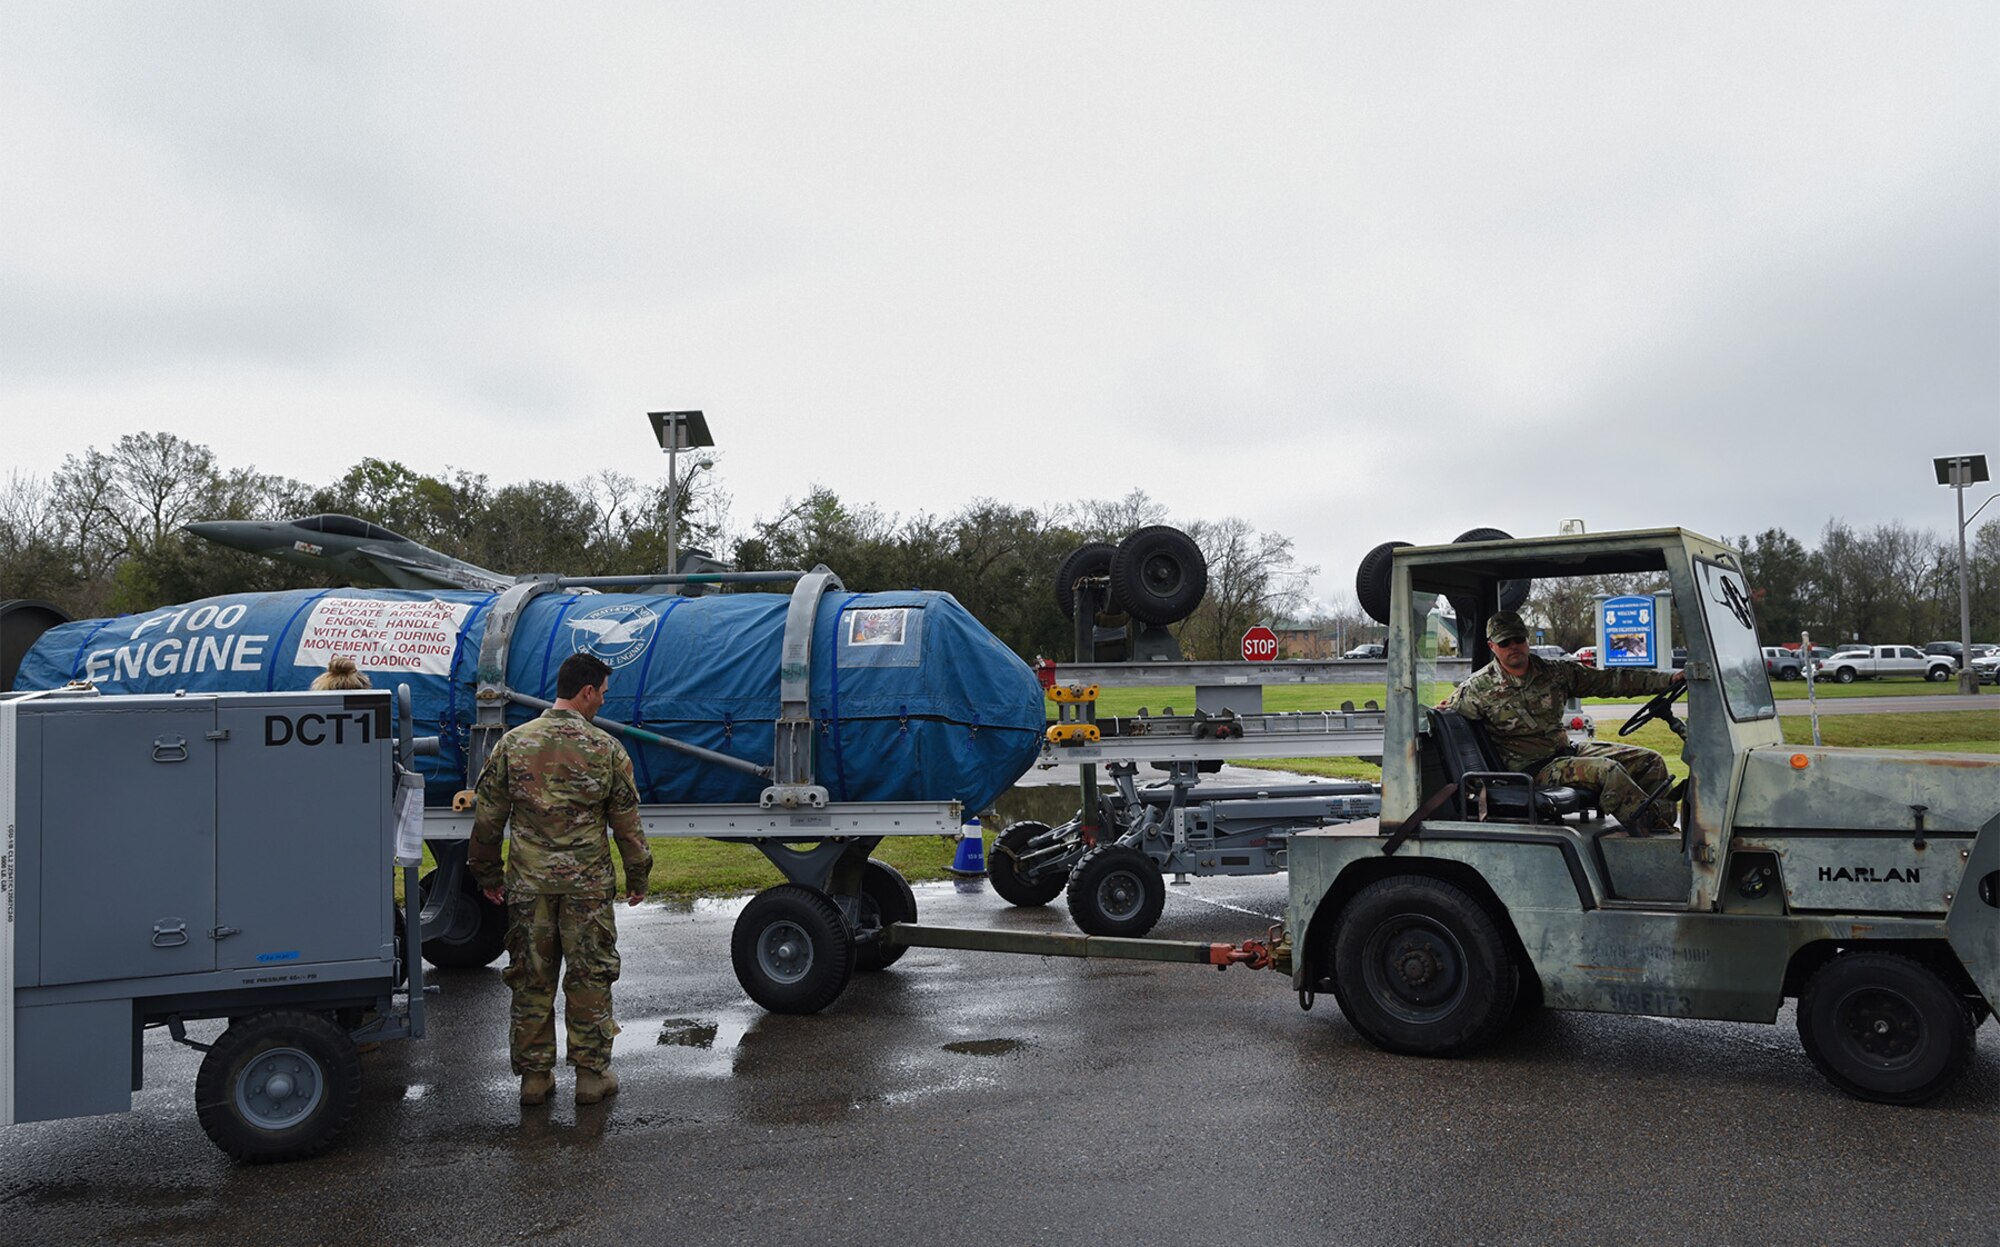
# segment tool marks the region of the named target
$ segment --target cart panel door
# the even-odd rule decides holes
[[[214,969],[215,861],[215,760],[213,707],[204,703],[197,709],[82,708],[46,718],[42,790],[42,985],[200,972]]]

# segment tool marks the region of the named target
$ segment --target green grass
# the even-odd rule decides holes
[[[1387,693],[1384,685],[1360,684],[1296,685],[1263,686],[1262,708],[1266,711],[1336,710],[1344,701],[1362,709],[1371,699],[1380,707]],[[1103,717],[1134,715],[1142,707],[1157,715],[1170,708],[1181,714],[1191,713],[1196,703],[1192,686],[1101,689],[1096,711]],[[1899,697],[1954,693],[1955,683],[1904,679],[1858,681],[1851,685],[1817,681],[1816,696],[1823,700],[1863,697]],[[1779,701],[1802,700],[1807,696],[1804,681],[1773,681],[1773,694]],[[1583,704],[1627,703],[1644,698],[1636,694],[1613,698],[1586,698]],[[1434,701],[1450,691],[1450,684],[1440,684]]]
[[[749,893],[783,882],[781,874],[754,848],[745,844],[686,838],[651,838],[654,866],[647,888],[653,897],[678,900]],[[1829,716],[1821,720],[1823,742],[1828,745],[2000,754],[2000,707],[1993,710]],[[946,837],[914,836],[883,838],[873,855],[891,864],[913,882],[947,879],[955,845]],[[1070,816],[1079,801],[1074,786],[1013,789],[996,803],[998,819],[988,819],[988,849],[994,829],[1021,818],[1056,823]],[[1380,781],[1380,767],[1346,757],[1245,762],[1247,766],[1335,778]],[[1662,724],[1652,724],[1623,740],[1660,751],[1677,777],[1686,775],[1679,740]],[[1811,742],[1810,720],[1802,716],[1781,720],[1785,741],[1799,745]],[[1269,690],[1300,700],[1302,694],[1325,691],[1324,687]],[[1616,739],[1616,724],[1599,724],[1603,739]],[[1170,703],[1157,699],[1148,703],[1156,708]],[[1286,709],[1323,708],[1296,704]],[[427,851],[425,869],[432,865]],[[1191,708],[1191,694],[1183,700]]]

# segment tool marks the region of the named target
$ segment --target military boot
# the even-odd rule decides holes
[[[552,1071],[530,1071],[522,1074],[519,1101],[523,1106],[532,1106],[544,1104],[553,1089],[555,1080]]]
[[[577,1071],[575,1090],[575,1101],[579,1104],[594,1104],[617,1093],[619,1085],[616,1075],[608,1070],[592,1070],[579,1067]]]

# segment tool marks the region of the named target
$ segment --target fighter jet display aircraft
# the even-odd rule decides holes
[[[456,559],[378,525],[342,514],[324,514],[283,521],[210,521],[187,524],[186,530],[218,544],[324,571],[331,570],[346,574],[356,584],[411,589],[463,589],[498,592],[515,583],[517,579]]]

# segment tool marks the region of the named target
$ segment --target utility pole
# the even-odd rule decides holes
[[[1965,535],[1968,522],[1964,505],[1964,492],[1968,486],[1990,480],[1984,454],[1934,458],[1937,483],[1955,489],[1957,504],[1958,572],[1961,625],[1961,650],[1959,655],[1958,686],[1961,694],[1977,694],[1979,690],[1978,678],[1971,666],[1971,645],[1969,572]],[[1986,504],[1982,502],[1973,514],[1973,519]]]

